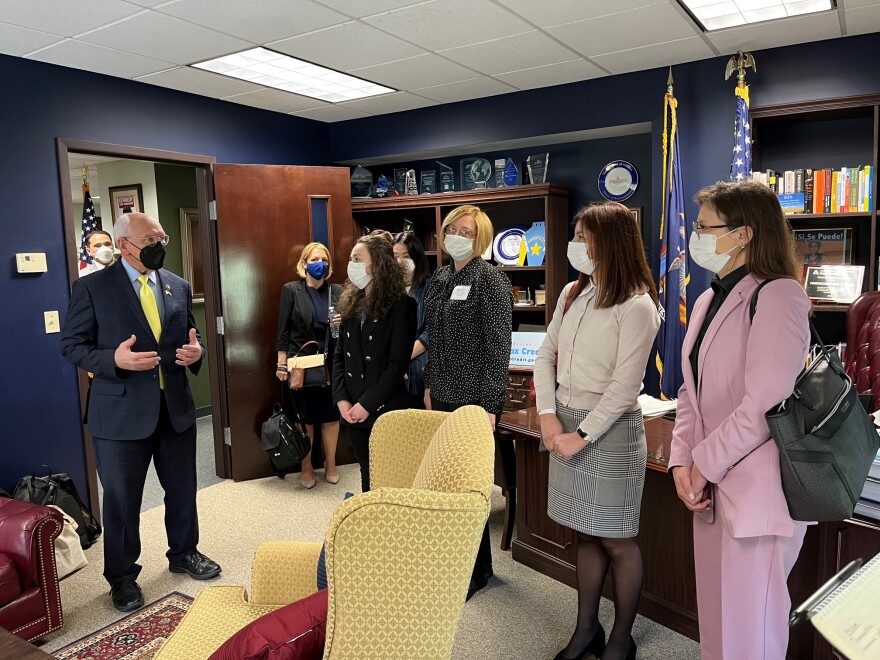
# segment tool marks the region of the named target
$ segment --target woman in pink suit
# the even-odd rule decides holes
[[[779,660],[785,657],[788,640],[789,595],[786,581],[801,548],[807,524],[791,519],[782,490],[778,452],[763,414],[789,396],[806,359],[810,341],[808,318],[810,303],[796,278],[797,268],[791,228],[774,193],[759,182],[718,183],[699,192],[695,199],[701,207],[688,248],[695,263],[717,274],[710,288],[696,300],[682,350],[683,385],[679,392],[670,463],[679,499],[694,513],[694,545],[701,651],[703,660]],[[760,291],[754,318],[750,320],[750,299],[759,282],[774,279]]]

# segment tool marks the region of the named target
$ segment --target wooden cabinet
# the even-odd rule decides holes
[[[546,222],[545,260],[542,266],[505,266],[499,267],[510,279],[515,288],[527,288],[532,292],[544,285],[547,305],[514,306],[513,329],[517,330],[521,324],[545,326],[549,323],[555,302],[568,279],[566,248],[569,232],[568,190],[559,186],[540,184],[491,189],[449,192],[430,195],[402,196],[377,199],[352,199],[352,210],[356,236],[364,235],[368,230],[383,229],[395,233],[403,230],[405,222],[409,222],[422,243],[432,264],[437,267],[444,265],[444,255],[439,246],[440,228],[444,217],[457,206],[471,204],[480,207],[492,221],[495,234],[509,227],[519,225],[527,229],[533,222]]]
[[[788,216],[794,230],[847,229],[852,240],[850,263],[866,267],[862,291],[875,290],[878,285],[877,259],[880,254],[880,238],[877,231],[877,189],[878,143],[880,139],[880,95],[867,95],[751,108],[753,171],[774,170],[780,172],[802,168],[827,168],[839,170],[844,167],[874,166],[874,210],[867,212],[793,214]],[[821,313],[816,320],[817,327],[825,342],[845,342],[845,315],[848,305],[834,304],[816,304],[813,309]]]

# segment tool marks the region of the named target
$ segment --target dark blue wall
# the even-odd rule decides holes
[[[43,330],[43,310],[59,310],[63,321],[68,299],[68,285],[55,138],[64,137],[215,156],[219,162],[281,164],[326,164],[329,160],[328,125],[152,86],[11,57],[0,56],[0,76],[6,97],[0,105],[3,147],[0,162],[0,215],[6,266],[0,266],[0,359],[4,373],[0,381],[0,485],[8,490],[20,476],[47,462],[54,470],[70,472],[83,494],[87,491],[75,369],[60,358],[58,334],[46,335]],[[46,252],[49,272],[33,276],[16,275],[13,255],[18,252]]]

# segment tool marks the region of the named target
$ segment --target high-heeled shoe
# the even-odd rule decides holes
[[[581,655],[575,657],[580,660],[586,660],[590,654],[596,658],[600,658],[604,652],[606,644],[605,631],[600,623],[598,629],[589,643]],[[555,656],[554,660],[569,660],[564,654],[564,649]]]
[[[301,483],[304,488],[308,489],[312,489],[316,484],[316,480],[314,477],[310,480],[306,480],[301,478]]]
[[[340,481],[340,477],[338,473],[335,475],[331,476],[325,473],[325,478],[328,483],[332,484],[336,484]]]

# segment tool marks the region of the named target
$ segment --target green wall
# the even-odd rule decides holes
[[[183,277],[180,220],[180,207],[197,208],[197,197],[195,171],[192,167],[163,164],[156,163],[155,174],[159,220],[165,232],[170,238],[164,268]],[[187,373],[197,409],[209,407],[211,403],[209,373],[207,357],[198,376]],[[196,325],[200,332],[204,335],[206,324],[204,303],[194,303],[193,309]]]

